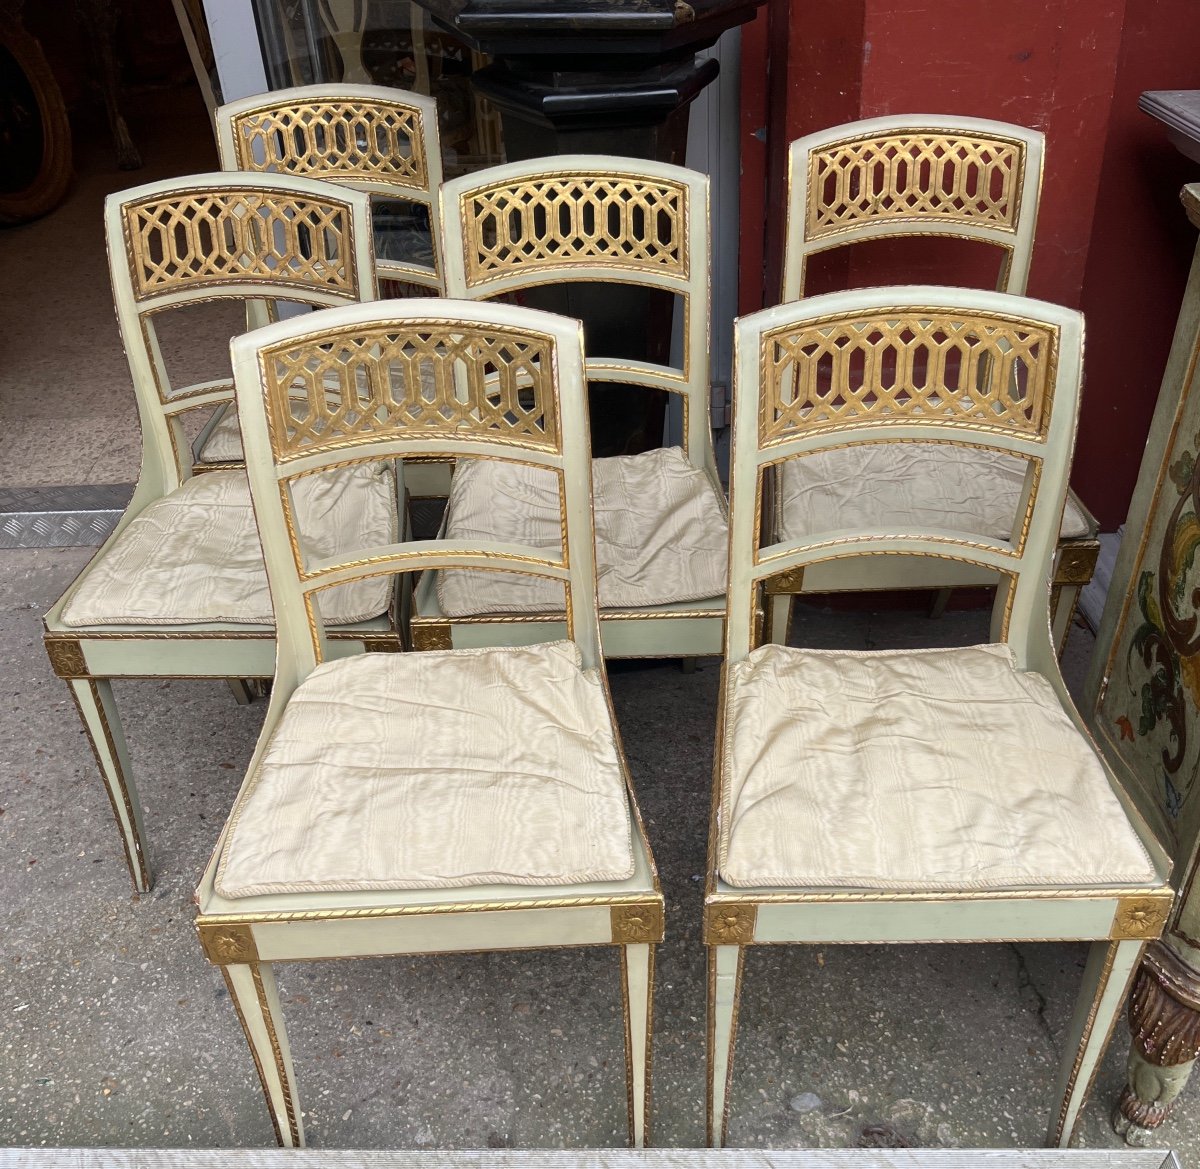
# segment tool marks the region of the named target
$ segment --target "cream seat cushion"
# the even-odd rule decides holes
[[[832,528],[874,528],[894,526],[907,530],[952,529],[1007,540],[1010,535],[1024,482],[1026,461],[1005,452],[926,442],[895,442],[864,445],[817,453],[790,460],[781,468],[780,538],[793,542]],[[1086,536],[1090,523],[1072,496],[1068,496],[1061,529],[1062,537]]]
[[[595,459],[592,465],[599,605],[603,608],[635,608],[722,596],[727,588],[727,523],[724,502],[706,473],[693,467],[679,448],[664,448],[629,456]],[[488,539],[540,548],[561,549],[560,497],[555,474],[547,469],[507,462],[477,460],[460,462],[453,477],[444,530],[446,539]],[[564,603],[561,585],[542,577],[455,569],[438,572],[438,601],[446,616],[465,616],[490,613],[562,611]]]
[[[66,626],[216,623],[273,625],[274,619],[261,546],[244,470],[218,470],[188,478],[176,491],[146,507],[89,569],[61,615]],[[324,472],[293,481],[300,530],[311,556],[332,557],[396,539],[397,515],[394,483],[389,470],[379,463]],[[322,617],[329,623],[346,624],[377,616],[388,608],[392,586],[389,578],[373,578],[341,585],[318,594]]]
[[[205,464],[228,463],[238,463],[244,461],[244,456],[236,407],[231,405],[222,415],[210,433],[199,454],[199,461]]]
[[[1017,670],[1007,645],[887,652],[810,651],[767,644],[728,668],[723,752],[719,869],[731,886],[844,887],[924,891],[1151,884],[1158,878],[1089,743],[1070,721],[1043,676]]]
[[[228,898],[273,893],[450,887],[491,883],[550,885],[628,879],[634,868],[627,789],[599,672],[583,670],[575,643],[559,642],[524,647],[360,656],[321,664],[293,693],[256,771],[236,802],[216,878],[217,891]]]

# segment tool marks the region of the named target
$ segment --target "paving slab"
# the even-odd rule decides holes
[[[66,689],[51,673],[40,644],[40,616],[88,558],[90,549],[49,549],[0,553],[0,916],[0,1145],[269,1146],[274,1140],[253,1067],[220,977],[204,960],[193,930],[192,889],[237,789],[263,717],[262,703],[239,708],[220,682],[148,681],[118,684],[158,880],[151,895],[132,896],[111,814]],[[1033,1147],[1043,1140],[1059,1046],[1082,970],[1083,945],[778,947],[753,950],[748,959],[732,1098],[731,1144],[744,1146]],[[303,964],[281,968],[280,981],[309,1139],[316,1148],[606,1147],[625,1142],[622,1031],[616,954],[607,949]],[[718,670],[714,662],[686,675],[673,663],[628,663],[611,668],[614,703],[667,894],[667,940],[658,953],[654,1143],[687,1147],[703,1143],[705,966],[699,931]],[[986,614],[953,611],[932,622],[917,610],[841,612],[806,606],[793,641],[854,646],[969,643],[986,635]],[[1126,1040],[1120,1029],[1083,1120],[1081,1145],[1119,1148],[1107,1115],[1122,1081]],[[1200,1089],[1193,1083],[1160,1139],[1190,1159],[1200,1152]],[[1081,679],[1090,639],[1078,630],[1070,648],[1068,674]]]

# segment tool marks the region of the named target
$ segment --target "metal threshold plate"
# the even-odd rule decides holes
[[[112,531],[132,496],[134,484],[102,484],[0,488],[0,549],[22,549],[100,545]]]

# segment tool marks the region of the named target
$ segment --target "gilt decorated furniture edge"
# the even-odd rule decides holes
[[[1086,686],[1084,709],[1100,746],[1175,861],[1173,882],[1180,892],[1162,941],[1151,944],[1134,985],[1128,1009],[1132,1038],[1127,1085],[1113,1114],[1114,1125],[1130,1144],[1142,1144],[1167,1118],[1200,1050],[1200,891],[1194,889],[1200,828],[1200,251],[1197,247],[1109,591]],[[1182,189],[1183,210],[1193,225],[1200,229],[1200,183]]]

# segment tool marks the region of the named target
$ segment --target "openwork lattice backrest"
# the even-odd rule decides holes
[[[1044,137],[1040,132],[999,122],[931,116],[899,116],[867,120],[837,127],[796,140],[789,149],[788,203],[782,299],[792,300],[804,295],[807,264],[812,254],[863,240],[910,235],[958,236],[994,244],[1004,251],[998,290],[1022,294],[1027,283],[1041,185]]]
[[[303,175],[342,183],[379,197],[425,207],[430,218],[432,263],[381,254],[378,261],[381,274],[441,290],[435,198],[442,175],[436,104],[432,98],[387,88],[340,84],[299,87],[258,95],[221,106],[215,115],[222,169]]]
[[[282,646],[285,635],[303,674],[323,657],[323,632],[315,597],[324,588],[364,576],[458,566],[528,573],[560,581],[565,591],[568,628],[590,667],[600,661],[581,333],[577,322],[552,314],[510,306],[436,299],[354,306],[280,323],[236,339],[233,348],[237,396],[252,491],[259,520]],[[289,487],[299,478],[331,466],[432,455],[444,458],[502,459],[554,470],[560,483],[561,550],[474,540],[411,541],[359,550],[351,560],[319,561],[304,555]]]
[[[179,414],[233,399],[233,387],[226,368],[223,378],[187,386],[172,386],[155,324],[162,313],[187,304],[229,298],[249,301],[256,309],[251,318],[266,322],[265,302],[284,300],[326,307],[375,297],[375,272],[370,246],[370,214],[367,196],[330,184],[289,176],[214,173],[160,182],[109,195],[105,211],[110,270],[117,313],[137,397],[143,432],[144,472],[159,474],[163,491],[172,489],[186,473]]]
[[[923,555],[965,561],[997,570],[1001,580],[993,633],[1012,642],[1019,657],[1036,649],[1050,654],[1048,616],[1050,569],[1064,504],[1077,415],[1082,356],[1082,317],[1072,310],[1006,294],[940,287],[910,286],[829,294],[769,309],[737,321],[731,497],[731,578],[726,652],[735,660],[754,645],[758,585],[769,576],[848,556]],[[793,542],[777,541],[765,501],[781,463],[854,445],[931,442],[998,450],[1027,461],[1024,490],[1009,540],[956,530],[851,529],[828,515],[828,529]]]
[[[678,296],[683,307],[683,368],[597,357],[587,359],[588,377],[670,391],[684,397],[686,450],[693,464],[704,465],[711,442],[708,429],[710,232],[708,178],[696,172],[655,162],[597,155],[567,155],[503,165],[445,182],[441,197],[447,294],[475,299],[496,297],[532,286],[575,281],[611,282],[664,289]],[[631,328],[644,328],[644,322],[631,322]]]

